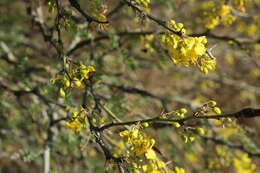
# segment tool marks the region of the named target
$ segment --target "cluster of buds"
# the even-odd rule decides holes
[[[95,71],[95,68],[92,66],[88,66],[81,64],[80,65],[76,65],[70,66],[69,71],[63,71],[63,75],[53,78],[50,80],[52,84],[57,84],[59,87],[59,95],[62,99],[63,98],[67,95],[66,94],[65,90],[68,88],[83,88],[84,81],[86,81],[90,79],[91,75],[91,73]]]

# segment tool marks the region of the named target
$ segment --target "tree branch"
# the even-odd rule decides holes
[[[217,115],[200,115],[196,116],[192,115],[182,118],[174,119],[169,119],[163,118],[160,116],[155,117],[153,118],[140,120],[130,121],[115,123],[114,122],[106,124],[98,128],[99,131],[103,131],[104,130],[115,126],[132,125],[134,124],[148,122],[148,123],[153,122],[177,122],[182,124],[186,121],[198,119],[211,119],[230,118],[251,118],[260,116],[260,109],[248,108],[246,108],[234,113],[223,114]]]
[[[79,13],[85,17],[88,22],[95,22],[99,23],[106,24],[109,22],[107,21],[100,21],[92,17],[85,12],[83,10],[80,6],[80,4],[76,1],[78,0],[69,0],[70,3],[72,7],[74,7]]]

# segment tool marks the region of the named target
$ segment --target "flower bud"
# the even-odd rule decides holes
[[[59,90],[59,95],[61,98],[65,98],[65,94],[66,95],[64,90],[65,89],[61,88]]]
[[[196,128],[196,132],[200,135],[204,135],[205,134],[205,130],[202,128]]]
[[[221,114],[221,109],[218,107],[214,107],[213,110],[216,114]]]

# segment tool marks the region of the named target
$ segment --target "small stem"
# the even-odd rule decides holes
[[[49,144],[47,144],[45,145],[44,154],[44,173],[50,173],[50,148]]]

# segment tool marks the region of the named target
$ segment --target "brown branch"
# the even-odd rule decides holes
[[[218,35],[213,33],[209,30],[206,31],[202,33],[195,34],[191,34],[188,36],[205,36],[209,38],[225,41],[231,41],[237,45],[238,47],[243,48],[243,45],[251,44],[255,44],[260,43],[260,39],[259,39],[252,41],[241,41],[238,39],[230,36],[224,35]]]
[[[97,129],[100,131],[102,131],[104,130],[115,126],[132,125],[134,124],[148,122],[148,123],[153,122],[177,122],[182,124],[186,121],[198,119],[211,119],[230,118],[251,118],[260,116],[260,109],[248,108],[246,108],[234,113],[223,114],[217,115],[199,115],[197,116],[191,115],[184,118],[173,119],[169,119],[163,118],[160,116],[154,117],[154,118],[139,120],[122,122],[116,123],[114,122],[106,124]]]
[[[196,34],[191,34],[187,36],[205,36],[209,38],[225,41],[231,41],[238,45],[240,47],[247,44],[252,44],[259,43],[260,40],[249,42],[243,41],[245,42],[240,41],[235,38],[234,38],[227,36],[221,36],[211,33],[208,31],[205,32]],[[78,43],[73,47],[67,51],[66,55],[70,55],[78,49],[79,49],[94,42],[96,42],[109,39],[109,36],[107,35],[102,35],[92,39],[83,40]],[[118,36],[138,36],[154,34],[163,34],[166,32],[151,31],[133,32],[127,31],[123,31],[125,32],[119,32],[115,34]]]
[[[90,85],[85,82],[84,81],[84,86],[85,92],[82,99],[82,107],[86,109],[89,103],[90,93],[94,98],[94,100],[96,105],[89,115],[87,117],[88,122],[90,131],[93,136],[94,136],[95,140],[95,141],[100,147],[105,155],[106,161],[113,160],[116,164],[120,165],[125,162],[125,159],[122,157],[118,157],[114,156],[112,152],[106,146],[98,127],[95,126],[92,121],[92,116],[94,115],[98,108],[99,101],[96,97],[96,95],[94,92],[93,87],[90,83]]]
[[[14,90],[8,87],[7,86],[0,82],[0,89],[2,89],[13,94],[15,96],[19,98],[20,97],[24,95],[31,94],[35,95],[41,100],[42,100],[43,103],[47,105],[54,104],[64,109],[66,108],[66,106],[57,102],[51,100],[45,96],[41,94],[37,88],[35,88],[31,90],[27,91],[28,90]]]
[[[140,8],[133,4],[131,0],[122,0],[122,2],[123,2],[132,8],[136,11],[140,13],[142,16],[146,17],[152,21],[156,23],[166,29],[172,33],[177,35],[181,37],[182,35],[183,37],[183,33],[180,31],[176,31],[167,26],[167,22],[159,19],[147,13],[146,13],[140,9]]]
[[[85,12],[83,10],[80,6],[80,4],[76,1],[78,0],[69,0],[70,3],[72,7],[74,7],[79,13],[85,17],[88,22],[95,22],[105,24],[109,22],[107,21],[100,21],[92,17]]]

